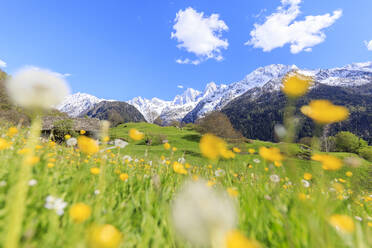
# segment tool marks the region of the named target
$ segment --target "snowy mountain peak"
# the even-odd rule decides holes
[[[74,94],[66,96],[62,103],[60,104],[56,107],[59,111],[67,113],[68,115],[72,117],[76,117],[80,115],[82,113],[88,110],[98,103],[105,100],[86,93],[81,93],[79,92]]]
[[[174,99],[173,102],[174,105],[182,105],[195,102],[201,93],[200,91],[191,88],[187,88],[181,95],[177,95]]]

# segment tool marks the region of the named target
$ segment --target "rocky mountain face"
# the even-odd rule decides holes
[[[92,108],[97,104],[100,102],[106,100],[104,99],[98,98],[92,95],[78,92],[78,93],[73,94],[66,97],[65,98],[63,102],[56,107],[59,111],[66,113],[71,117],[77,117],[86,112]]]

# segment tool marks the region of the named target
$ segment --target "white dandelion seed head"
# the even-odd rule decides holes
[[[275,183],[278,183],[280,181],[280,177],[278,175],[274,174],[272,175],[270,175],[270,180]]]
[[[29,187],[30,185],[31,187],[36,185],[37,184],[37,180],[33,179],[31,179],[28,183]]]
[[[8,80],[6,84],[6,89],[9,96],[15,104],[28,108],[37,108],[48,109],[59,104],[63,101],[64,97],[68,95],[70,91],[68,86],[64,79],[57,73],[33,67],[31,68],[26,68],[21,70]]]
[[[73,137],[71,138],[69,138],[66,142],[67,146],[75,146],[77,143],[77,139]]]
[[[206,246],[210,245],[210,239],[212,232],[215,234],[220,234],[219,237],[224,237],[227,232],[235,227],[237,219],[234,203],[233,203],[231,198],[225,192],[216,190],[207,186],[205,181],[201,180],[194,182],[187,182],[182,189],[176,196],[172,206],[172,216],[174,225],[176,229],[181,236],[197,246]]]
[[[114,143],[116,147],[123,148],[125,148],[128,144],[129,143],[125,141],[120,139],[115,139]]]
[[[302,179],[301,181],[303,186],[306,188],[308,188],[310,186],[310,182],[309,182],[306,180]]]
[[[225,175],[225,173],[226,175],[225,170],[221,169],[219,169],[215,171],[215,176],[217,177],[221,177]]]

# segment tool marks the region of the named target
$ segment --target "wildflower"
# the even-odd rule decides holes
[[[20,150],[17,152],[19,155],[22,155],[30,153],[32,151],[28,148],[24,148]]]
[[[178,150],[177,149],[176,147],[172,147],[172,151],[174,152]]]
[[[103,142],[107,143],[110,139],[109,136],[105,136],[103,139]]]
[[[304,173],[304,179],[307,180],[311,180],[312,178],[312,174],[308,173]]]
[[[94,192],[95,196],[96,195],[100,194],[100,192],[97,188]]]
[[[305,76],[296,72],[294,73],[290,73],[286,75],[283,79],[282,84],[282,90],[287,96],[296,98],[301,96],[305,94],[313,81],[311,77]]]
[[[260,156],[264,158],[266,160],[273,162],[277,161],[279,162],[283,160],[283,155],[281,154],[279,149],[275,147],[268,148],[264,147],[260,147],[259,152]]]
[[[90,217],[92,211],[91,210],[90,206],[87,205],[83,203],[77,203],[73,205],[70,207],[69,212],[70,217],[74,222],[79,223],[83,222]]]
[[[28,68],[20,71],[12,77],[10,77],[6,84],[6,89],[13,102],[23,107],[30,108],[36,108],[47,109],[60,103],[69,93],[69,89],[66,82],[59,76],[55,73],[45,70],[37,68]]]
[[[270,180],[275,183],[281,182],[280,181],[280,177],[278,175],[274,174],[270,176]]]
[[[254,161],[252,162],[259,163],[261,162],[260,159],[256,158],[252,160]]]
[[[123,161],[127,163],[131,162],[133,160],[131,156],[127,155],[123,156]]]
[[[144,138],[144,134],[136,129],[133,128],[129,130],[129,137],[134,140],[137,141],[142,140]]]
[[[186,175],[187,173],[187,171],[181,163],[175,162],[173,164],[173,169],[176,173],[181,174],[182,174]]]
[[[129,177],[130,176],[126,173],[121,173],[119,177],[121,179],[119,180],[126,181],[127,181]]]
[[[25,163],[29,165],[33,165],[37,164],[40,160],[41,159],[37,156],[30,156],[32,157],[28,157],[25,162]]]
[[[178,161],[179,163],[184,164],[186,160],[184,160],[186,159],[182,157],[178,159]]]
[[[116,147],[123,148],[125,148],[128,144],[129,143],[120,139],[115,139],[114,143]]]
[[[91,174],[96,175],[98,175],[100,173],[100,169],[96,167],[94,167],[90,169]]]
[[[345,173],[347,177],[352,177],[353,173],[350,171],[348,171]]]
[[[238,153],[242,152],[241,151],[239,148],[235,147],[233,147],[233,152]]]
[[[301,107],[301,112],[312,119],[316,122],[320,124],[329,124],[342,121],[348,118],[349,112],[346,107],[334,105],[330,102],[326,100],[312,100],[309,105]]]
[[[254,154],[256,152],[255,149],[251,148],[249,148],[248,151],[250,154]]]
[[[10,143],[5,140],[6,139],[0,138],[0,150],[2,150],[10,148],[11,144],[10,146]]]
[[[330,155],[320,154],[316,154],[311,157],[312,160],[318,161],[322,163],[322,168],[325,170],[337,170],[341,168],[342,166],[342,160]]]
[[[195,182],[187,182],[183,187],[181,191],[177,194],[172,206],[172,215],[174,225],[179,234],[196,246],[210,246],[211,242],[222,244],[222,243],[226,234],[236,226],[236,214],[234,205],[232,199],[224,192],[217,191],[211,188],[206,186],[206,183],[200,180]]]
[[[64,214],[64,209],[67,205],[66,201],[65,203],[61,198],[56,198],[52,196],[48,196],[46,199],[46,203],[45,203],[44,207],[51,210],[55,210],[56,214],[61,216],[62,215]]]
[[[113,226],[109,224],[104,224],[106,225],[96,225],[90,228],[88,235],[88,239],[89,247],[96,248],[115,248],[119,247],[120,244],[122,239],[122,234]]]
[[[66,142],[67,146],[71,146],[71,147],[76,145],[78,141],[77,140],[77,139],[72,137],[72,138],[67,139]]]
[[[164,148],[164,149],[169,150],[171,147],[169,143],[167,142],[163,144]]]
[[[311,185],[310,184],[307,180],[302,179],[301,181],[303,186],[306,188],[307,188]]]
[[[84,130],[80,130],[80,134],[82,135],[86,134],[86,131]]]
[[[199,144],[202,155],[208,158],[208,159],[215,160],[219,158],[219,157],[226,156],[226,151],[227,151],[226,147],[226,143],[220,138],[211,134],[206,134],[201,137],[200,144]]]
[[[228,194],[232,197],[237,197],[238,195],[239,194],[237,189],[235,188],[231,188],[231,187],[227,189]]]
[[[214,181],[209,180],[208,182],[207,180],[206,186],[211,187],[215,185],[217,183]]]
[[[266,167],[263,169],[267,172],[269,169]]]
[[[67,140],[71,138],[71,135],[67,134],[64,136],[65,140]]]
[[[221,177],[225,175],[226,174],[225,170],[221,169],[219,169],[215,171],[215,176],[217,177]]]
[[[18,133],[18,129],[15,127],[10,127],[7,132],[7,136],[12,137]]]
[[[78,139],[78,146],[81,151],[89,155],[91,155],[96,153],[100,150],[99,149],[97,142],[94,140],[85,136],[80,136]]]
[[[301,200],[305,200],[309,198],[308,195],[307,195],[303,193],[299,193],[298,196],[299,199]]]
[[[229,231],[226,236],[226,248],[259,248],[261,247],[259,243],[256,241],[247,239],[242,233],[236,230],[232,230],[234,231]]]
[[[30,185],[31,187],[36,185],[37,184],[37,180],[33,179],[31,179],[28,183],[29,187]]]
[[[333,226],[339,231],[343,232],[344,233],[351,233],[354,231],[355,227],[355,225],[351,217],[350,217],[346,215],[334,214],[336,215],[332,215],[329,219],[329,223]]]
[[[274,161],[274,165],[277,167],[281,167],[282,166],[282,162],[278,161]]]

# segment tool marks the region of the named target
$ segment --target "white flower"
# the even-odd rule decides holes
[[[123,148],[128,145],[128,142],[124,141],[120,139],[115,139],[114,143],[116,147]]]
[[[100,192],[97,188],[94,192],[95,196],[96,195],[100,194]]]
[[[280,177],[278,175],[274,174],[270,176],[270,180],[275,183],[278,183],[280,181]]]
[[[52,196],[48,196],[46,199],[46,203],[45,203],[44,207],[48,209],[53,210],[58,214],[56,215],[60,215],[60,216],[64,214],[64,209],[67,205],[68,204],[61,199],[62,198],[56,198]]]
[[[307,180],[302,179],[301,181],[304,187],[307,188],[311,185],[310,184]]]
[[[224,170],[222,169],[217,170],[215,172],[215,176],[217,177],[221,177],[225,175],[226,174]]]
[[[207,186],[205,181],[200,180],[196,182],[187,182],[179,193],[177,194],[172,207],[172,214],[174,225],[179,234],[197,246],[209,246],[211,239],[221,244],[223,238],[229,230],[232,230],[236,224],[236,214],[234,205],[231,199],[225,192],[219,191]]]
[[[7,182],[3,180],[1,181],[0,182],[0,187],[5,187],[7,184]]]
[[[133,160],[131,156],[127,155],[123,156],[123,161],[126,161],[131,162]]]
[[[69,88],[63,78],[56,73],[50,72],[50,71],[33,67],[34,68],[27,68],[20,71],[7,81],[6,87],[8,94],[15,104],[28,108],[38,108],[47,109],[59,104],[69,93]]]
[[[137,159],[135,159],[134,162],[137,163],[140,161]]]
[[[67,146],[75,146],[77,143],[77,139],[73,137],[71,138],[69,138],[66,142]]]
[[[254,161],[252,162],[259,163],[261,162],[260,159],[256,158],[252,160]]]
[[[183,164],[187,161],[182,157],[178,159],[178,162],[182,164]]]
[[[37,180],[33,179],[31,179],[28,183],[28,185],[32,187],[33,186],[37,184]]]
[[[362,218],[358,216],[355,216],[355,219],[359,221],[362,221]]]

